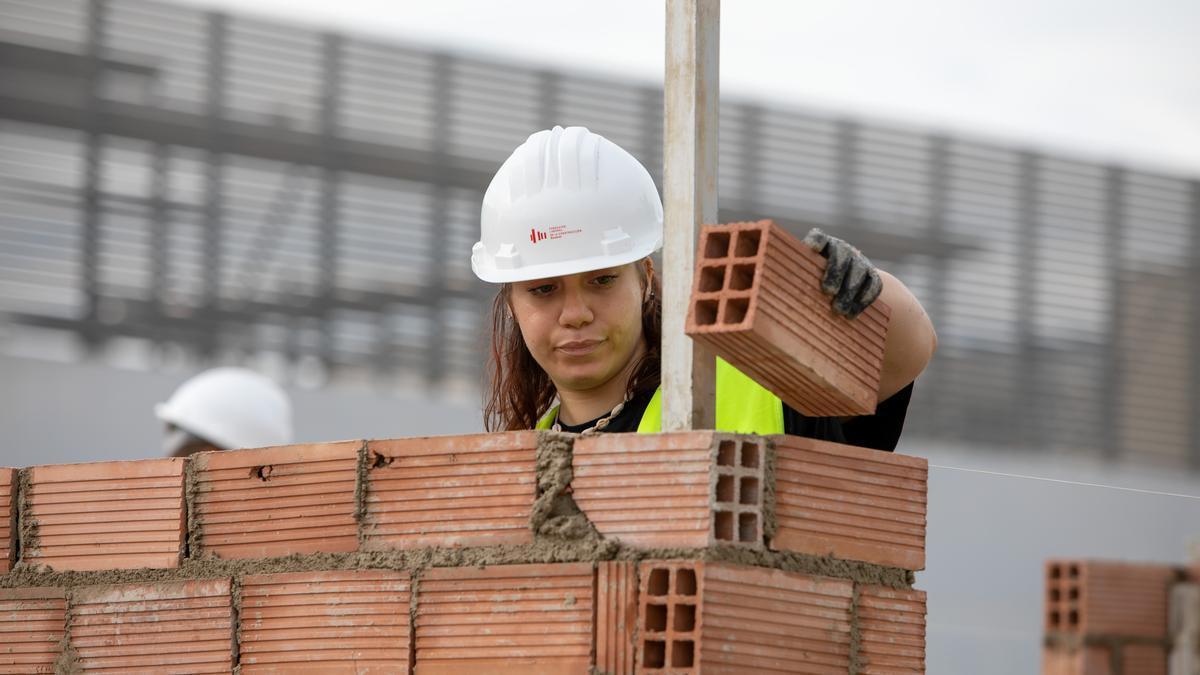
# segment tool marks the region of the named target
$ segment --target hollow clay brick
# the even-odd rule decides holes
[[[630,561],[605,561],[597,563],[596,574],[595,667],[598,671],[612,675],[630,675],[634,673],[636,648],[635,631],[638,618],[638,585],[636,573],[636,564]]]
[[[244,577],[241,584],[238,636],[241,673],[409,673],[410,643],[410,585],[408,573],[388,570],[348,570],[257,575]]]
[[[920,674],[925,672],[926,593],[918,590],[900,590],[877,586],[860,586],[857,612],[861,638],[859,654],[865,666],[859,671],[865,675],[881,675]]]
[[[370,442],[364,549],[500,545],[531,543],[530,514],[536,494],[536,454],[538,433],[529,431],[421,438]]]
[[[1176,568],[1166,565],[1142,564],[1087,560],[1051,560],[1046,563],[1046,601],[1045,628],[1048,633],[1058,632],[1089,637],[1117,636],[1158,640],[1168,638],[1169,595],[1177,576]]]
[[[619,539],[625,544],[650,548],[702,547],[717,543],[756,548],[763,548],[763,509],[765,489],[766,438],[699,431],[655,434],[603,434],[576,438],[574,443],[572,497],[602,535]]]
[[[770,546],[774,549],[821,555],[916,570],[924,569],[928,465],[925,459],[799,437],[779,435],[771,437],[775,447],[775,509],[777,529]]]
[[[10,570],[15,562],[16,548],[15,543],[17,519],[17,510],[15,501],[16,469],[8,468],[0,468],[0,573],[4,573]]]
[[[751,672],[848,673],[850,663],[852,581],[815,577],[796,573],[722,563],[675,561],[644,561],[639,567],[638,673],[734,673]]]
[[[587,673],[592,663],[594,575],[591,563],[561,563],[429,569],[420,579],[415,624],[416,674],[423,675],[482,673],[524,675],[550,675],[560,673]]]
[[[199,532],[199,550],[191,554],[214,555],[221,558],[258,558],[322,552],[344,552],[356,550],[358,543],[355,498],[359,441],[200,453],[192,457],[195,488],[193,527]]]
[[[73,591],[68,615],[70,646],[75,652],[78,667],[83,670],[110,669],[105,672],[228,673],[233,669],[234,633],[231,585],[228,579],[207,580],[78,588]]]
[[[872,414],[875,410],[890,308],[878,300],[853,321],[832,312],[831,298],[822,292],[820,286],[827,260],[770,220],[761,221],[703,226],[685,332],[709,348],[804,415],[827,416]]]
[[[54,673],[54,664],[61,650],[61,641],[65,633],[66,617],[66,604],[64,590],[55,588],[24,588],[20,589],[0,589],[0,673]]]
[[[1061,645],[1044,645],[1042,653],[1041,675],[1111,675],[1111,664],[1109,651],[1106,647],[1097,645],[1073,647],[1069,649]]]
[[[186,460],[178,458],[37,466],[31,469],[27,517],[36,523],[36,542],[21,553],[22,561],[59,570],[88,570],[178,567],[184,544],[183,468]]]
[[[1166,647],[1158,645],[1114,643],[1082,646],[1078,645],[1068,648],[1062,645],[1047,645],[1043,647],[1041,675],[1160,675],[1169,675]],[[1117,652],[1114,659],[1113,649]]]

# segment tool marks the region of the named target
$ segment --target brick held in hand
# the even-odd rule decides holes
[[[796,409],[809,416],[872,415],[875,410],[890,308],[878,300],[853,321],[833,312],[830,298],[819,287],[826,261],[804,243],[769,220],[764,221],[703,226],[686,326],[687,333]]]
[[[56,570],[92,571],[109,569],[170,568],[179,566],[184,540],[183,471],[186,459],[178,458],[35,466],[29,470],[28,519],[36,523],[34,542],[20,553],[23,563],[46,565]]]
[[[356,550],[358,545],[358,525],[355,519],[357,464],[361,441],[344,442],[200,453],[191,458],[196,484],[192,522],[198,533],[199,554],[226,558],[257,558],[321,552],[346,552]]]

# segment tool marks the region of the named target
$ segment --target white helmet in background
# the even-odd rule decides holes
[[[615,144],[584,127],[557,127],[532,134],[500,167],[484,195],[481,213],[481,240],[472,247],[472,270],[482,280],[495,283],[522,281],[579,273],[627,264],[645,257],[661,248],[663,236],[663,206],[650,174],[633,156]]]
[[[155,413],[160,420],[192,435],[210,442],[223,449],[253,448],[289,444],[292,439],[292,422],[291,405],[285,392],[270,379],[256,372],[241,368],[223,367],[209,370],[193,377],[180,386],[167,401],[156,405]]]

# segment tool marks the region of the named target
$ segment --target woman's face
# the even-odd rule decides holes
[[[559,389],[585,391],[604,385],[621,372],[643,349],[641,314],[644,290],[635,262],[624,266],[565,276],[515,283],[510,288],[509,303],[529,351]]]

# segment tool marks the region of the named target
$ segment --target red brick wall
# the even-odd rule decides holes
[[[910,571],[923,563],[924,460],[829,444],[811,446],[788,439],[699,432],[578,438],[546,433],[520,433],[335,443],[202,454],[192,458],[33,467],[24,472],[0,471],[0,504],[20,512],[21,528],[4,517],[3,559],[16,561],[0,578],[0,672],[111,668],[171,672],[306,672],[528,673],[739,672],[747,667],[841,672],[922,672],[924,641],[924,595],[909,588]],[[872,520],[873,549],[848,546],[856,530],[819,507],[822,498],[863,519],[893,507],[904,518]],[[552,509],[537,518],[575,518],[587,526],[544,534],[533,525],[535,505]],[[567,452],[569,485],[545,480],[550,447]],[[822,491],[809,493],[808,475],[818,477]],[[794,530],[816,533],[805,541],[789,536]]]

